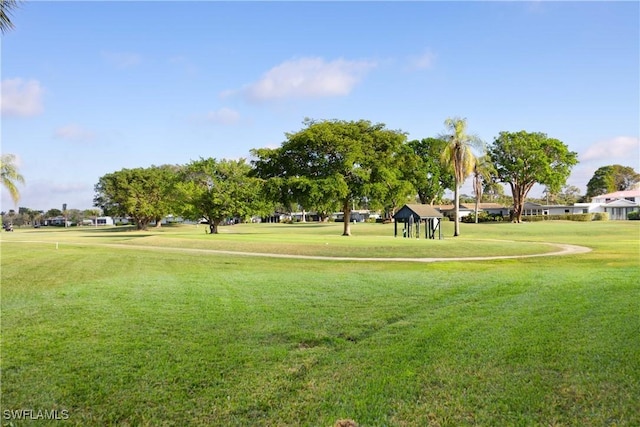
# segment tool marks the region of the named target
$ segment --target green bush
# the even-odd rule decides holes
[[[551,216],[545,215],[531,215],[527,216],[522,216],[522,221],[525,222],[536,222],[553,219],[549,217]]]
[[[593,220],[596,221],[608,221],[609,219],[609,213],[605,212],[598,212],[594,214]]]
[[[499,214],[490,214],[484,211],[480,211],[478,214],[478,223],[485,222],[500,222],[505,219]],[[475,223],[475,213],[473,212],[468,215],[462,218],[462,222],[469,223]]]
[[[630,220],[640,220],[640,211],[635,211],[628,213],[627,218]]]
[[[583,214],[568,214],[546,215],[539,215],[523,216],[522,221],[533,222],[549,220],[563,220],[583,222],[587,222],[592,221],[593,217],[593,213],[587,213]]]
[[[591,213],[585,213],[583,214],[579,214],[567,215],[568,219],[574,221],[589,222],[593,220],[593,214]]]

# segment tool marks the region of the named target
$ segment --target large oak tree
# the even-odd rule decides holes
[[[405,164],[410,169],[407,173],[407,178],[414,186],[421,203],[433,205],[436,202],[441,201],[447,188],[454,188],[454,176],[449,167],[441,160],[441,155],[447,145],[447,141],[436,138],[422,138],[424,139],[408,141],[408,145],[417,157],[415,164]]]
[[[145,230],[153,220],[159,225],[163,217],[171,213],[174,201],[174,190],[176,179],[176,166],[152,166],[147,168],[123,169],[119,171],[107,174],[101,177],[95,187],[94,206],[100,207],[107,215],[118,216],[124,216],[132,218],[139,230]]]
[[[593,197],[604,194],[631,189],[636,183],[640,182],[640,175],[631,167],[615,164],[601,167],[597,169],[592,177],[587,184],[587,189],[585,199],[589,200]]]
[[[396,171],[398,154],[407,137],[403,132],[386,129],[384,124],[374,124],[365,120],[354,121],[334,120],[317,121],[305,118],[303,130],[286,134],[287,140],[277,149],[252,151],[257,158],[254,162],[258,175],[267,179],[279,179],[289,192],[293,179],[304,179],[315,193],[315,203],[322,203],[340,202],[344,216],[343,236],[351,235],[350,222],[353,203],[364,198],[379,201],[390,200],[391,192],[405,190],[394,184],[400,175]],[[302,204],[309,202],[310,191],[305,190],[291,195]]]
[[[265,213],[267,209],[262,198],[261,181],[248,175],[252,167],[243,159],[234,160],[207,158],[202,158],[188,164],[183,170],[178,188],[178,192],[182,207],[180,211],[187,219],[198,220],[203,219],[208,222],[211,234],[217,234],[219,225],[225,221],[237,218],[244,219],[253,214]]]
[[[565,183],[570,174],[572,167],[577,164],[577,153],[570,151],[566,145],[557,139],[549,138],[545,133],[532,133],[522,131],[518,132],[501,132],[489,148],[488,152],[496,171],[498,181],[509,184],[513,197],[512,221],[520,223],[525,199],[535,183],[547,186],[553,192],[559,191]]]

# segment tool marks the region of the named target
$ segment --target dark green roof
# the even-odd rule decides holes
[[[411,215],[415,219],[438,218],[442,218],[443,216],[440,212],[431,205],[419,204],[406,204],[395,213],[394,218],[397,219],[408,219]]]

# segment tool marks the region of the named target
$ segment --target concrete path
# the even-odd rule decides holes
[[[177,252],[186,253],[216,254],[238,256],[259,257],[289,259],[336,261],[361,262],[413,262],[424,263],[462,261],[479,261],[505,259],[513,259],[570,255],[589,253],[591,248],[575,245],[544,242],[536,242],[556,247],[557,251],[537,254],[490,256],[482,257],[414,258],[404,257],[400,258],[366,257],[340,257],[305,255],[246,252],[242,252],[222,250],[155,246],[108,243],[89,243],[63,242],[59,244],[51,241],[7,240],[0,240],[0,243],[34,243],[55,244],[57,249],[68,245],[79,246],[96,246],[127,249]]]
[[[165,251],[172,251],[190,253],[217,254],[237,256],[263,257],[289,259],[340,261],[391,262],[414,262],[425,263],[459,261],[479,261],[503,259],[531,258],[536,257],[557,256],[581,254],[590,252],[591,248],[576,245],[553,243],[543,243],[560,249],[557,251],[538,254],[518,255],[490,256],[484,257],[460,257],[438,258],[392,258],[370,257],[337,257],[305,255],[283,254],[248,252],[241,252],[221,250],[168,247],[159,247],[139,245],[117,244],[101,244],[100,246],[123,248],[128,248]]]

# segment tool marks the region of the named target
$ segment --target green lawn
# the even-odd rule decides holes
[[[220,236],[204,235],[204,227],[178,226],[140,232],[123,229],[40,229],[1,234],[2,423],[43,425],[46,421],[8,421],[6,410],[68,410],[67,425],[288,425],[331,426],[340,418],[351,418],[363,426],[530,426],[640,426],[640,221],[586,223],[462,224],[462,237],[451,239],[452,224],[446,224],[444,241],[393,238],[392,225],[354,224],[352,238],[340,237],[341,224],[241,225],[222,227]],[[556,250],[541,242],[569,243],[594,249],[586,254],[501,260],[428,263],[280,259],[209,253],[205,249],[360,257],[446,257],[542,253]]]

